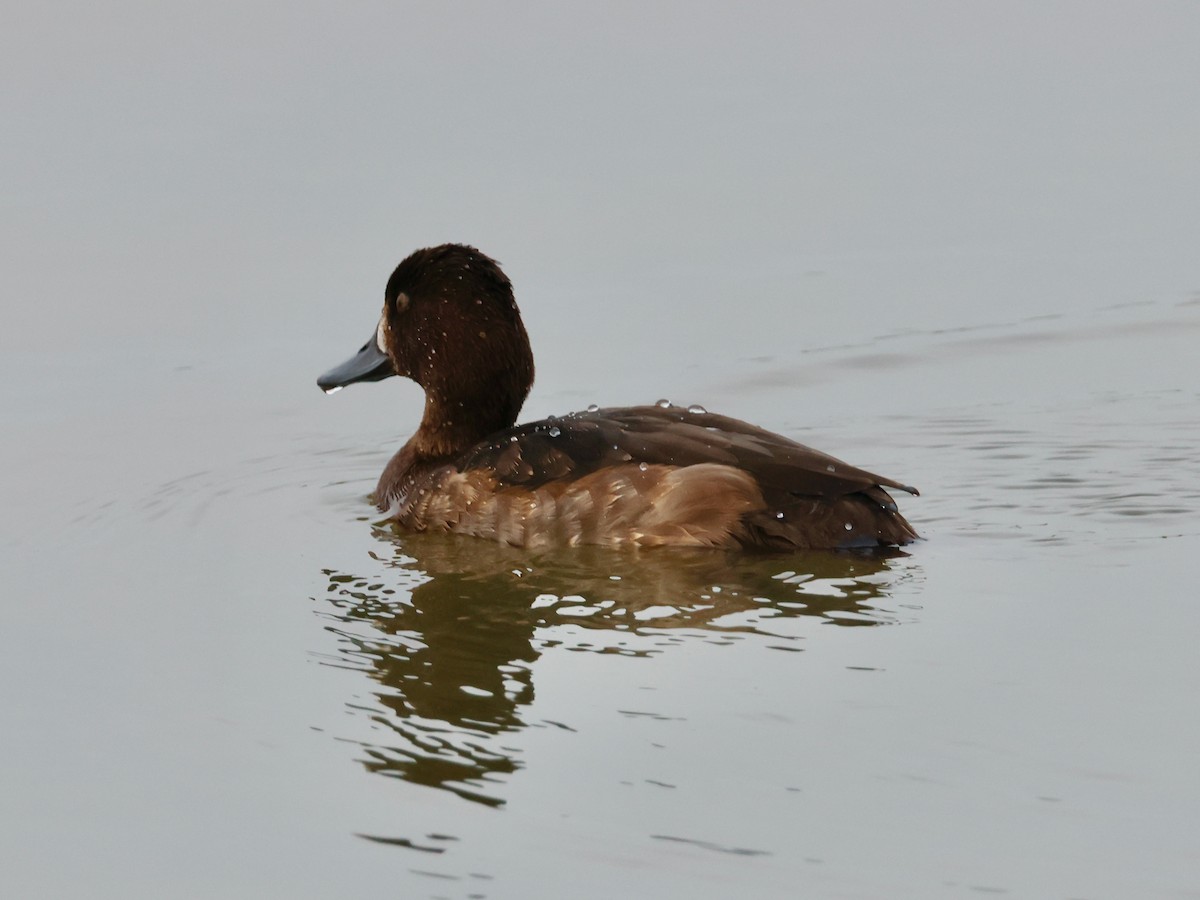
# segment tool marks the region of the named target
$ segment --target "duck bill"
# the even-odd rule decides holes
[[[327,393],[332,393],[352,383],[378,381],[396,374],[390,358],[379,348],[374,334],[371,339],[351,358],[340,365],[326,372],[317,379],[318,386]]]

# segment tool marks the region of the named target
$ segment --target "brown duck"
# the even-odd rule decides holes
[[[913,487],[858,469],[824,453],[736,419],[668,405],[596,409],[514,426],[534,378],[532,353],[510,283],[495,261],[470,246],[450,244],[417,251],[400,263],[387,282],[383,311],[374,335],[353,358],[318,378],[318,385],[328,393],[355,382],[404,375],[423,387],[427,399],[419,429],[387,464],[374,494],[377,505],[407,530],[448,530],[530,548],[581,544],[704,547],[779,550],[863,548],[905,544],[918,537],[884,487],[918,494]]]

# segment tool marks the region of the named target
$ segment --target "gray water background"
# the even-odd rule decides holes
[[[1200,897],[1200,722],[1196,716],[1200,467],[1200,8],[1191,3],[835,4],[154,4],[10,5],[0,28],[2,231],[0,322],[0,698],[0,892],[11,897],[323,897],[360,891],[400,897]],[[537,356],[538,381],[524,417],[667,397],[753,421],[923,489],[901,505],[927,540],[893,561],[593,554],[530,556],[477,542],[399,537],[375,530],[365,497],[387,457],[419,419],[420,391],[398,380],[321,397],[313,378],[367,338],[391,267],[416,246],[466,240],[500,259],[514,281]]]

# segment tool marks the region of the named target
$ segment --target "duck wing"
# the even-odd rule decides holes
[[[768,503],[803,497],[835,498],[862,492],[885,508],[896,509],[884,486],[916,494],[917,489],[850,465],[834,457],[748,423],[725,416],[675,407],[642,406],[600,409],[516,426],[465,452],[454,464],[460,472],[481,468],[490,470],[500,484],[534,488],[560,479],[573,480],[611,466],[638,464],[684,467],[701,464],[727,465],[747,472],[757,480]]]

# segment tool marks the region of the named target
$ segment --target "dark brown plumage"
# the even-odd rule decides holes
[[[905,544],[918,537],[884,488],[917,493],[916,489],[851,466],[821,452],[736,419],[667,405],[595,410],[513,427],[533,379],[532,353],[509,282],[494,261],[469,246],[447,245],[417,251],[402,262],[389,279],[379,328],[357,356],[317,380],[325,390],[400,373],[424,387],[427,402],[419,429],[386,466],[376,491],[377,504],[404,527],[414,530],[444,529],[531,547],[584,543],[700,546],[778,550],[874,547]]]

